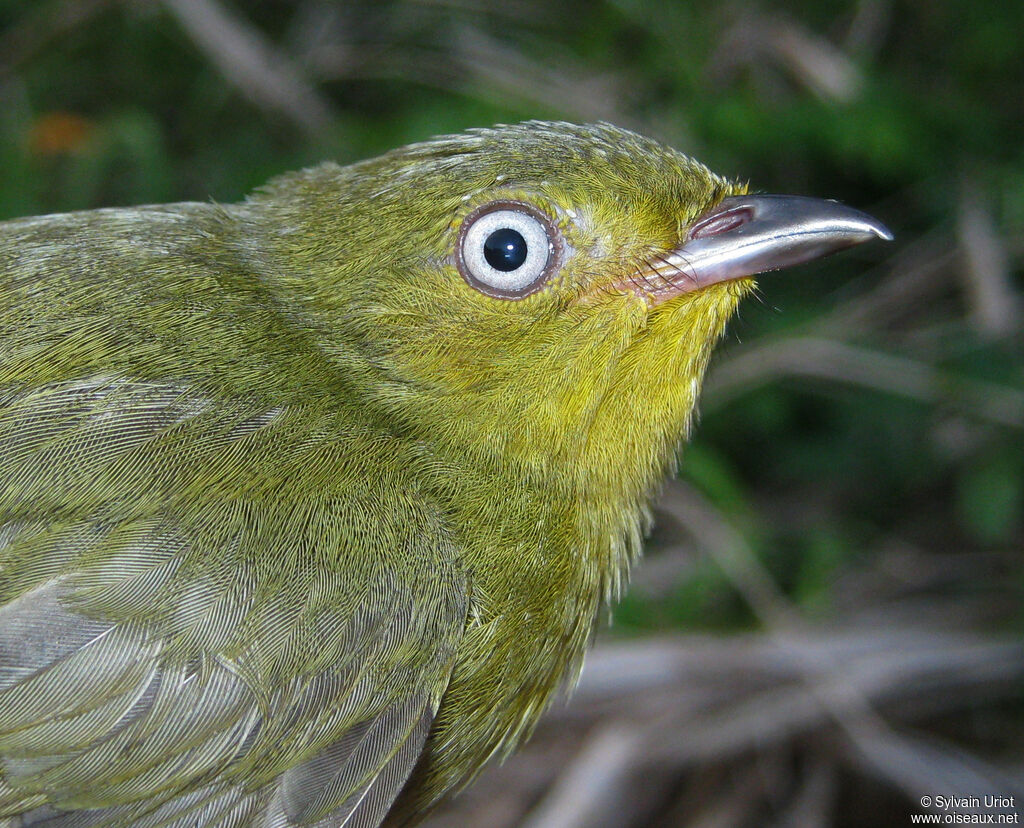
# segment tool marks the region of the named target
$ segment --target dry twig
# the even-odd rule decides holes
[[[1008,254],[977,184],[966,178],[962,184],[957,231],[964,264],[962,274],[970,308],[970,317],[979,333],[989,337],[1002,337],[1016,330],[1020,314],[1018,299],[1012,288]]]
[[[1024,428],[1024,392],[1008,387],[950,374],[920,361],[831,340],[812,337],[799,337],[767,342],[718,362],[705,383],[703,406],[705,410],[714,408],[753,388],[785,376],[801,376],[860,386],[911,399],[930,405],[953,405],[992,422],[1016,428]]]

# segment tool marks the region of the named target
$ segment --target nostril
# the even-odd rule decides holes
[[[716,211],[707,215],[694,224],[689,233],[689,239],[694,239],[718,235],[732,230],[752,220],[754,212],[748,207],[739,207],[722,211]]]

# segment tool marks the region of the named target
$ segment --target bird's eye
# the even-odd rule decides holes
[[[456,263],[461,274],[471,286],[488,295],[500,298],[519,299],[543,287],[555,269],[560,248],[558,233],[547,218],[530,205],[516,202],[496,202],[477,209],[463,222],[456,250]]]

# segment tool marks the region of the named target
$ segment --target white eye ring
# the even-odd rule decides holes
[[[488,204],[475,210],[463,222],[456,247],[456,266],[463,277],[473,288],[496,298],[519,299],[539,290],[549,279],[557,264],[561,248],[558,234],[547,218],[532,206],[518,202],[505,201]]]

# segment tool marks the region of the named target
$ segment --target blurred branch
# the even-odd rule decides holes
[[[758,815],[765,792],[766,784],[759,774],[748,773],[734,783],[726,785],[719,785],[718,789],[702,796],[699,803],[679,803],[685,805],[694,804],[692,814],[680,809],[674,816],[673,824],[680,824],[685,821],[687,828],[728,828],[738,826],[755,824],[758,820]]]
[[[674,739],[666,739],[666,719],[646,714],[659,723],[637,741],[631,756],[628,737],[618,739],[614,765],[624,774],[636,764],[653,761],[651,754],[665,749],[665,761],[715,762],[755,746],[760,747],[822,725],[825,718],[837,724],[859,756],[890,784],[915,797],[934,789],[936,779],[943,779],[948,789],[969,790],[978,796],[1007,790],[993,769],[981,773],[945,751],[940,774],[935,768],[938,756],[896,734],[875,707],[905,694],[913,698],[923,685],[932,689],[968,673],[967,682],[986,685],[1024,674],[1024,645],[1010,644],[1011,659],[1003,661],[1006,650],[983,641],[957,653],[955,639],[939,648],[920,641],[901,650],[888,648],[877,630],[861,644],[883,652],[843,655],[833,647],[815,647],[808,639],[814,636],[797,611],[778,590],[744,538],[695,489],[671,480],[659,505],[694,534],[744,596],[767,628],[769,641],[791,657],[792,675],[749,698],[739,691],[736,700],[722,709],[706,710],[707,692],[685,704],[674,698],[673,709],[687,720],[679,723],[676,732],[687,736],[682,756]],[[664,677],[669,659],[664,652],[658,654],[659,667]],[[625,673],[634,676],[651,675],[636,664]],[[610,790],[624,782],[604,779],[602,786]],[[591,772],[572,764],[570,773]],[[959,697],[964,687],[942,695]],[[561,824],[553,821],[537,823],[547,828]],[[577,817],[567,827],[586,823]],[[634,686],[632,694],[645,692]]]
[[[621,123],[625,120],[619,110],[618,83],[609,76],[570,62],[567,55],[559,55],[557,62],[543,62],[529,57],[522,49],[509,47],[475,28],[464,27],[456,40],[458,54],[469,71],[483,83],[492,85],[515,97],[534,101],[555,110],[569,110],[583,120],[614,120]]]
[[[820,98],[840,103],[848,103],[858,97],[863,87],[863,78],[858,67],[841,49],[800,25],[787,21],[780,21],[768,29],[769,47],[779,62],[788,68],[795,78]]]
[[[773,63],[784,68],[796,82],[823,100],[846,104],[856,99],[863,89],[864,79],[858,66],[842,49],[798,23],[780,16],[744,11],[739,19],[723,37],[718,48],[709,61],[705,71],[708,76],[717,78],[728,77],[741,68]]]
[[[694,534],[750,604],[775,641],[782,647],[792,647],[803,668],[797,678],[806,688],[807,693],[847,734],[852,741],[870,755],[872,746],[879,740],[887,741],[892,739],[888,726],[875,710],[869,697],[872,688],[848,680],[845,664],[839,663],[831,653],[816,653],[789,638],[797,631],[806,629],[801,616],[776,587],[770,575],[740,533],[733,529],[711,504],[692,488],[678,481],[670,481],[660,504]],[[717,732],[708,734],[708,739],[728,738],[729,731],[747,726],[751,717],[773,727],[786,719],[795,697],[778,699],[782,703],[771,717],[762,716],[767,699],[760,697],[749,709],[745,706],[731,710],[717,720]],[[768,732],[759,732],[758,741],[770,739]]]
[[[304,130],[314,134],[322,130],[332,119],[331,106],[303,76],[293,62],[269,42],[260,31],[245,20],[231,14],[214,0],[163,0],[164,4],[176,18],[198,47],[217,67],[228,81],[254,104],[268,111],[282,113]]]
[[[971,320],[979,332],[989,337],[1000,337],[1016,331],[1019,319],[1018,299],[1013,290],[1007,252],[977,183],[965,178],[961,186],[957,232],[964,263],[962,272],[970,308]]]
[[[754,388],[784,376],[802,376],[856,385],[915,400],[930,405],[952,404],[980,417],[1002,425],[1024,428],[1024,392],[1009,387],[949,374],[922,362],[832,340],[810,337],[799,337],[772,341],[730,356],[717,363],[705,383],[703,399],[705,410],[712,409]]]
[[[671,707],[678,708],[680,700],[692,695],[700,702],[689,709],[727,704],[760,688],[761,692],[800,681],[809,663],[823,665],[818,680],[829,680],[830,674],[847,675],[880,699],[892,699],[889,691],[914,696],[929,689],[958,690],[931,700],[941,708],[926,708],[929,715],[939,709],[973,704],[967,692],[994,678],[1009,684],[1024,676],[1024,642],[1010,639],[996,640],[981,634],[953,629],[852,625],[829,629],[811,628],[792,634],[753,633],[725,636],[690,634],[631,641],[603,641],[589,654],[574,699],[576,707],[584,710],[617,697],[672,697]],[[681,750],[699,752],[704,749],[693,746]],[[553,717],[564,716],[568,711],[554,711]]]
[[[1019,778],[949,744],[941,743],[934,739],[927,741],[904,735],[896,737],[872,733],[872,738],[860,741],[847,751],[852,764],[878,777],[887,783],[904,791],[910,799],[917,800],[923,794],[939,790],[968,791],[974,796],[1024,796],[1024,785]],[[961,808],[965,812],[984,813],[981,809]]]
[[[802,784],[787,807],[774,824],[779,828],[825,828],[831,823],[829,818],[836,795],[836,763],[825,754],[816,757],[802,780]]]
[[[884,722],[861,718],[864,704],[890,711],[889,715],[908,723],[920,717],[969,708],[993,692],[1009,699],[1017,698],[1024,675],[1024,644],[1014,640],[995,641],[970,633],[908,627],[851,628],[721,637],[683,635],[651,640],[601,644],[589,655],[572,708],[550,715],[553,724],[568,717],[603,723],[586,739],[572,761],[559,769],[556,781],[525,823],[532,828],[562,828],[625,823],[607,820],[621,791],[637,786],[637,776],[673,776],[763,753],[792,740],[815,738],[816,768],[795,793],[787,811],[791,825],[823,824],[834,787],[835,763],[859,766],[915,799],[941,785],[966,795],[1013,794],[1023,787],[998,768],[978,761],[961,750],[897,734]],[[708,818],[730,802],[745,811],[750,801],[730,784],[723,799],[710,791],[692,806]],[[836,743],[833,723],[838,721],[847,738]],[[678,820],[691,825],[696,818],[692,808]],[[606,710],[620,711],[615,719],[603,718]]]
[[[892,12],[892,0],[859,0],[845,39],[845,49],[856,54],[874,55],[880,47],[886,33]]]
[[[371,44],[347,42],[340,31],[309,41],[302,54],[302,62],[321,78],[333,80],[341,78],[393,78],[466,94],[493,103],[503,98],[520,106],[524,102],[584,121],[607,119],[626,124],[629,120],[621,109],[622,83],[609,73],[596,71],[562,53],[543,59],[534,58],[519,44],[509,44],[492,37],[475,25],[468,23],[454,26],[442,42],[435,43],[425,38],[413,43],[386,42]],[[336,27],[341,24],[333,14],[324,24]]]
[[[799,614],[777,588],[771,576],[740,532],[735,529],[708,500],[692,487],[678,480],[669,479],[657,507],[667,512],[691,533],[701,547],[705,548],[751,607],[765,626],[771,628],[796,627],[802,623]]]
[[[623,813],[622,798],[628,787],[625,783],[634,767],[637,753],[643,749],[641,742],[644,734],[635,727],[613,722],[588,738],[570,766],[557,779],[542,802],[522,824],[521,828],[583,828],[594,825],[596,815]]]
[[[952,279],[952,270],[957,257],[956,250],[949,240],[946,227],[937,229],[912,240],[898,250],[887,266],[885,278],[879,279],[873,289],[843,302],[812,323],[811,327],[815,335],[837,340],[852,333],[875,332],[895,323],[912,313],[917,314],[929,299],[933,299],[949,289]]]

